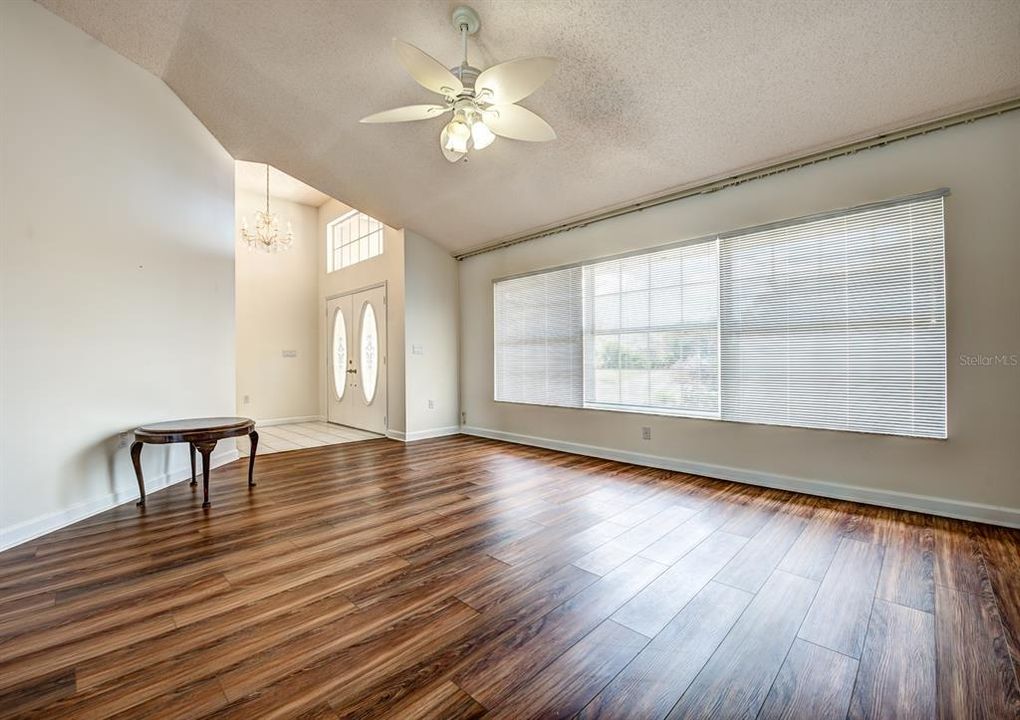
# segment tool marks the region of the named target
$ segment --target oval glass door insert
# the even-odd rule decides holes
[[[375,396],[378,377],[379,350],[377,322],[375,313],[371,303],[365,302],[362,312],[360,340],[360,358],[362,391],[366,404],[371,404]]]
[[[342,310],[338,307],[334,314],[332,352],[332,363],[335,394],[338,400],[342,400],[345,392],[347,368],[346,323]]]

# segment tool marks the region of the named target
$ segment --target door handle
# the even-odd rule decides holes
[[[345,371],[349,374],[357,374],[357,370],[355,367],[354,369],[349,369]]]

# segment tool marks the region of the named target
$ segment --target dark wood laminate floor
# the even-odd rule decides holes
[[[259,459],[256,490],[247,490],[243,461],[213,472],[213,509],[202,512],[200,495],[183,483],[151,495],[144,515],[129,503],[0,555],[0,717],[79,718],[541,718],[1016,718],[1020,712],[1020,535],[1016,531],[828,500],[462,436],[408,444],[379,440],[276,454]]]

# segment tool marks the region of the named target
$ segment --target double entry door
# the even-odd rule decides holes
[[[328,355],[327,362],[327,421],[379,433],[386,433],[386,332],[385,287],[381,286],[327,300]]]

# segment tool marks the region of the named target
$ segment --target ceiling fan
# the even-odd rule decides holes
[[[403,66],[419,84],[443,97],[443,103],[411,105],[373,114],[361,119],[361,123],[382,123],[416,121],[439,117],[452,111],[453,116],[440,133],[441,150],[448,161],[457,162],[472,149],[480,150],[490,145],[497,136],[524,141],[541,142],[555,139],[556,133],[549,124],[536,114],[516,104],[539,88],[551,75],[557,63],[554,57],[527,57],[498,64],[483,71],[470,65],[467,58],[467,36],[477,33],[480,25],[479,15],[471,8],[462,5],[453,11],[453,25],[461,33],[463,57],[461,65],[450,69],[415,46],[395,38],[393,46]]]

